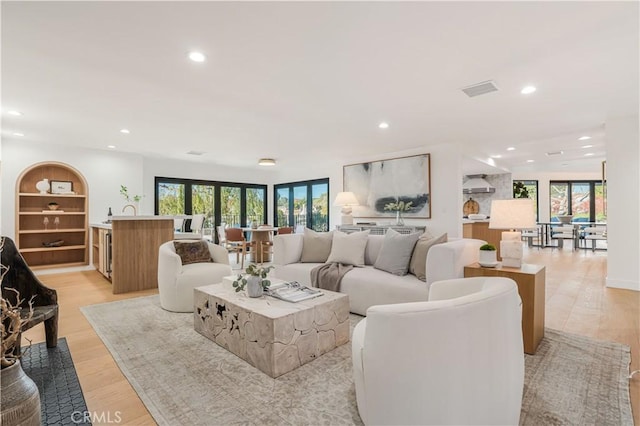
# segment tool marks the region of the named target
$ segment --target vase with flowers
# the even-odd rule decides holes
[[[387,203],[384,207],[384,211],[396,211],[396,225],[400,226],[404,225],[404,221],[402,217],[402,213],[405,212],[411,211],[413,202],[409,202],[405,203],[404,201],[399,201],[395,202]]]
[[[273,266],[259,266],[252,263],[245,270],[245,275],[239,274],[232,284],[236,292],[240,292],[246,288],[248,297],[259,297],[263,295],[264,291],[268,289],[271,283],[267,278],[269,271],[273,269]]]
[[[25,374],[20,363],[22,353],[19,348],[22,332],[34,315],[32,300],[26,301],[20,298],[19,292],[12,288],[3,286],[0,302],[0,341],[1,345],[0,362],[0,424],[8,426],[19,425],[30,425],[39,426],[41,422],[41,412],[39,391],[33,380]],[[0,282],[4,280],[9,269],[8,265],[0,264]],[[5,237],[0,242],[0,253],[4,250]],[[15,303],[9,296],[12,291],[16,294]],[[22,304],[27,308],[21,308]]]

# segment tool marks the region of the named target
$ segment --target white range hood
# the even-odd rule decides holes
[[[466,194],[489,193],[494,193],[495,189],[490,183],[485,180],[486,175],[482,174],[476,175],[470,175],[466,176],[470,179],[463,183],[463,193]]]

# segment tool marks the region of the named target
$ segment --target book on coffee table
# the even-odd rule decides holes
[[[268,295],[279,299],[291,302],[298,302],[324,295],[321,290],[304,286],[295,281],[285,282],[276,284],[270,287],[267,292]]]

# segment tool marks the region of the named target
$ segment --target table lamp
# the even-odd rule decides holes
[[[533,200],[529,199],[510,199],[506,200],[493,200],[491,205],[489,229],[507,229],[511,231],[502,232],[500,247],[503,266],[509,267],[520,268],[522,263],[523,251],[523,244],[521,240],[521,232],[518,230],[532,228],[536,225]]]
[[[336,197],[334,202],[334,206],[338,206],[342,207],[341,212],[342,213],[341,220],[342,225],[353,225],[352,208],[351,206],[359,205],[359,204],[353,192],[339,192]]]

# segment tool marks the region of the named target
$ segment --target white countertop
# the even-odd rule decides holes
[[[175,216],[169,216],[147,215],[139,215],[135,216],[131,215],[126,215],[122,216],[113,216],[112,219],[113,221],[120,220],[118,221],[125,220],[174,220]]]
[[[112,229],[112,227],[111,223],[90,223],[90,227],[95,228],[108,229]]]

